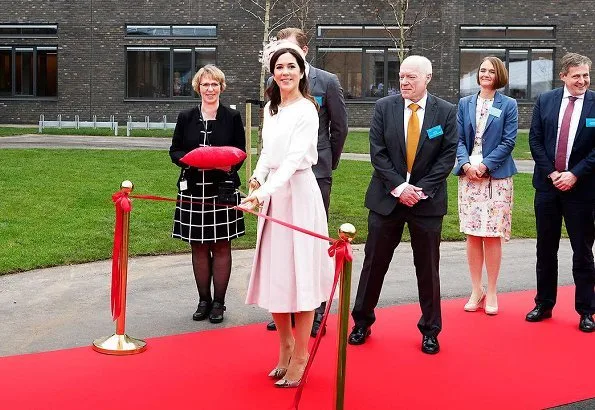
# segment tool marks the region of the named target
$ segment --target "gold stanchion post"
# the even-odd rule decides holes
[[[252,119],[252,104],[247,101],[245,106],[246,112],[246,117],[245,121],[246,121],[245,131],[246,147],[247,161],[245,161],[245,170],[246,176],[245,180],[247,185],[252,173],[251,170],[251,135],[252,125],[251,127]]]
[[[146,350],[146,343],[144,340],[136,339],[125,334],[126,304],[127,282],[128,258],[129,230],[130,212],[124,212],[118,210],[115,212],[122,212],[122,239],[120,253],[119,269],[121,274],[120,290],[121,304],[122,302],[121,312],[116,321],[116,333],[108,337],[104,337],[94,340],[93,345],[94,350],[101,353],[115,355],[128,355],[140,353]],[[129,181],[123,181],[121,185],[120,191],[127,194],[133,191],[133,184]]]
[[[352,270],[352,262],[345,258],[340,279],[340,289],[338,311],[338,337],[336,377],[335,400],[335,410],[343,410],[344,408],[346,369],[347,339],[349,318],[351,280]],[[356,234],[356,229],[352,224],[347,223],[340,225],[339,232],[339,237],[343,240],[351,243]]]

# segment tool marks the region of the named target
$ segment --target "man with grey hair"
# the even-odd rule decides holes
[[[588,57],[575,53],[568,53],[562,57],[560,77],[565,86],[540,95],[535,103],[529,137],[530,147],[535,164],[533,184],[536,191],[534,203],[537,231],[536,260],[537,292],[535,299],[535,308],[525,316],[528,322],[538,322],[551,317],[557,296],[558,261],[557,257],[563,218],[573,250],[572,271],[575,284],[575,310],[580,316],[578,328],[584,332],[595,332],[593,316],[595,312],[595,269],[592,249],[595,239],[594,215],[595,189],[595,93],[589,90],[591,61]]]
[[[443,217],[447,212],[447,178],[453,167],[458,139],[455,106],[428,93],[427,86],[433,76],[431,62],[423,56],[409,56],[402,62],[399,73],[401,94],[380,98],[376,103],[370,129],[370,156],[374,171],[366,194],[365,205],[369,210],[368,223],[368,237],[365,247],[365,257],[352,315],[355,325],[349,337],[349,343],[355,345],[363,344],[371,333],[370,327],[375,321],[374,309],[377,305],[384,278],[396,248],[400,242],[406,223],[410,233],[422,315],[417,325],[423,336],[421,348],[424,353],[433,354],[438,353],[440,348],[437,337],[442,328],[439,273],[440,241]]]

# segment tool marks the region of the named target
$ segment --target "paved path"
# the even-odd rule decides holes
[[[171,144],[171,138],[133,137],[118,137],[84,136],[46,135],[27,134],[18,136],[0,137],[0,149],[5,148],[56,148],[79,149],[118,149],[116,150],[129,149],[168,150]],[[519,172],[526,173],[532,173],[534,165],[533,160],[515,160]],[[346,160],[369,161],[369,154],[343,153],[341,158]]]

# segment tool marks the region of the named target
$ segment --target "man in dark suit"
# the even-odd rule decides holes
[[[528,322],[538,322],[551,317],[557,294],[558,262],[557,256],[561,234],[562,218],[565,223],[573,251],[572,269],[575,285],[575,309],[580,316],[579,329],[584,332],[595,332],[595,324],[593,317],[595,310],[595,269],[592,249],[595,237],[594,218],[595,186],[595,93],[589,90],[590,81],[589,72],[592,64],[590,58],[574,53],[568,53],[562,59],[560,78],[565,86],[540,95],[535,103],[529,137],[530,147],[535,164],[532,184],[536,190],[534,203],[537,233],[537,260],[536,264],[537,292],[535,299],[536,307],[525,316]]]
[[[384,278],[396,248],[401,240],[405,222],[410,231],[422,316],[417,325],[422,334],[422,352],[430,354],[438,353],[440,348],[437,337],[442,327],[440,300],[440,282],[439,273],[440,241],[443,217],[447,212],[447,185],[446,180],[454,165],[458,138],[455,106],[428,93],[427,86],[432,76],[432,66],[427,58],[420,56],[410,56],[403,61],[400,68],[400,94],[379,99],[376,104],[370,128],[370,155],[374,171],[366,194],[365,205],[369,210],[368,225],[368,237],[365,247],[365,257],[352,315],[355,325],[349,337],[349,343],[355,345],[363,344],[371,332],[370,327],[375,321],[374,309],[378,301]]]
[[[348,131],[347,114],[342,88],[336,75],[315,67],[306,62],[306,73],[308,80],[310,93],[316,100],[319,106],[318,153],[318,163],[312,168],[321,191],[326,212],[328,218],[332,180],[332,171],[337,168]],[[308,52],[308,39],[305,33],[299,28],[286,28],[279,31],[277,35],[277,39],[291,41],[302,49],[306,56]],[[319,331],[326,304],[324,303],[316,309],[312,329],[311,336],[315,337]],[[266,327],[270,330],[275,330],[275,325],[272,320]]]

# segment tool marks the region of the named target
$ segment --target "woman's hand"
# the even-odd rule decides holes
[[[463,168],[465,169],[464,170],[465,174],[471,181],[476,181],[480,180],[483,174],[482,174],[478,168],[478,167],[469,164],[465,164],[469,166]]]
[[[260,203],[257,197],[251,193],[247,197],[241,200],[239,207],[247,210],[251,210],[256,207],[260,206]],[[252,188],[251,191],[249,192],[252,192]]]
[[[255,178],[251,178],[248,182],[249,188],[249,195],[252,194],[253,191],[259,188],[260,188],[260,184]]]

